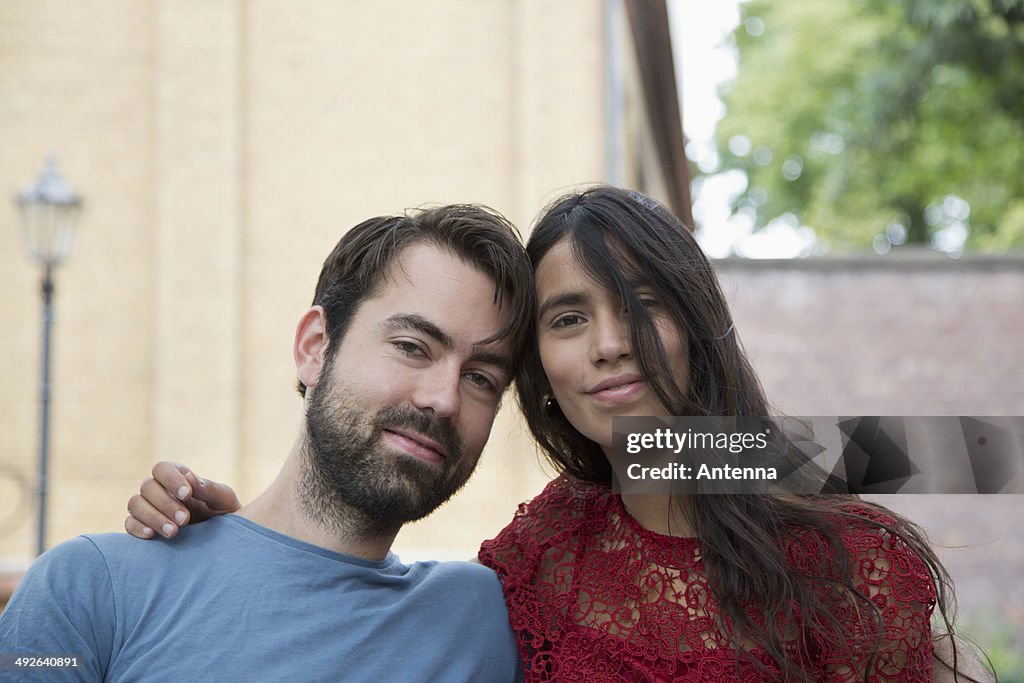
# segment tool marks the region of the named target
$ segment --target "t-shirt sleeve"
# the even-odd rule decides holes
[[[479,585],[479,590],[473,591],[477,597],[477,603],[472,611],[475,618],[481,621],[479,630],[491,634],[486,639],[490,646],[493,655],[492,669],[486,672],[487,680],[516,682],[523,681],[522,663],[517,648],[515,635],[511,631],[505,603],[499,583],[493,573],[477,565],[467,566],[459,564],[463,573],[460,594],[462,600],[466,599],[465,587],[474,584]],[[458,599],[453,594],[453,600]]]
[[[0,618],[0,654],[11,655],[77,657],[77,666],[58,669],[18,670],[19,680],[76,681],[102,681],[108,668],[114,640],[116,608],[109,571],[102,554],[90,539],[83,536],[54,547],[36,560],[25,575]]]

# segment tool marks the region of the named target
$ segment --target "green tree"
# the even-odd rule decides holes
[[[956,224],[969,230],[968,248],[997,249],[1024,243],[1024,0],[789,0],[782,2],[756,0],[741,5],[742,22],[732,36],[739,54],[739,75],[722,94],[728,110],[717,131],[721,170],[741,169],[748,175],[748,188],[737,198],[734,209],[751,213],[758,228],[787,211],[814,228],[821,238],[837,247],[863,247],[883,233],[896,242],[928,242],[938,230]]]

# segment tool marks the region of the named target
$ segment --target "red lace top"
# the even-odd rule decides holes
[[[496,571],[502,582],[527,681],[700,681],[778,681],[780,669],[757,647],[748,643],[743,649],[767,665],[772,674],[737,656],[721,626],[717,603],[708,586],[699,539],[664,536],[642,528],[623,508],[620,498],[605,487],[583,484],[563,477],[551,482],[538,497],[520,507],[514,519],[496,538],[482,544],[479,560]],[[882,645],[868,672],[867,681],[932,681],[930,618],[936,595],[927,568],[915,552],[867,520],[863,525],[847,521],[842,535],[850,557],[855,585],[881,609]],[[785,627],[787,652],[819,681],[863,681],[876,640],[876,621],[864,617],[864,602],[838,601],[834,614],[841,623],[850,625],[850,643],[840,651],[800,637],[799,624]],[[796,572],[821,574],[821,544],[801,542],[798,536],[784,548]],[[856,509],[866,518],[890,524],[892,520],[867,507]]]

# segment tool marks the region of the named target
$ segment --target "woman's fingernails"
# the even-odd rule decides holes
[[[189,492],[189,488],[183,484],[179,489],[177,493],[179,500],[183,499],[187,496]]]
[[[179,510],[175,513],[174,517],[176,522],[180,525],[184,524],[186,520],[186,515],[184,511]]]
[[[170,537],[172,532],[173,534],[174,528],[170,523],[162,525],[162,532],[165,537]]]

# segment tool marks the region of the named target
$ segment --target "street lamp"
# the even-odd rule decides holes
[[[53,272],[57,266],[67,260],[73,247],[75,229],[82,201],[58,173],[56,157],[51,155],[34,186],[21,192],[16,196],[28,249],[31,255],[44,269],[41,288],[43,305],[43,340],[42,359],[39,474],[39,514],[37,554],[42,554],[45,549],[46,505],[48,482],[50,381],[52,310],[54,291]]]

